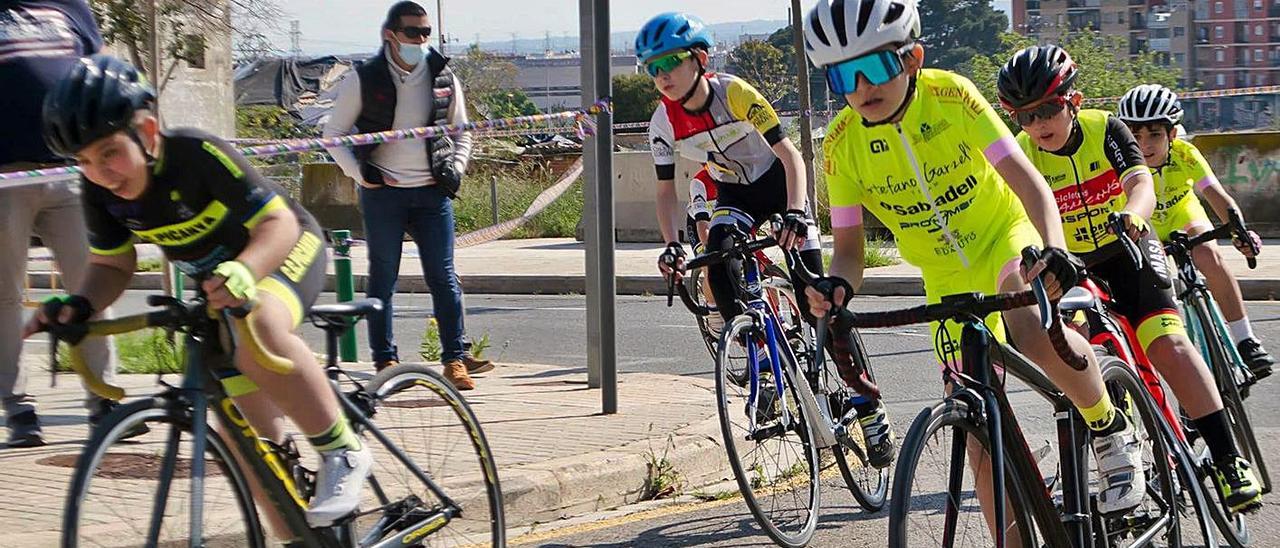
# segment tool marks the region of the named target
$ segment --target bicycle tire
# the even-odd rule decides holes
[[[719,337],[711,328],[707,316],[695,316],[701,337],[712,359],[716,359]],[[705,306],[708,304],[703,293],[702,285],[707,283],[703,267],[691,271],[687,277],[690,294],[697,304]],[[711,313],[718,313],[716,310]]]
[[[913,489],[917,477],[923,475],[921,461],[935,434],[941,434],[954,440],[959,434],[967,437],[966,445],[976,441],[985,453],[989,454],[990,446],[986,428],[975,423],[967,402],[957,398],[949,398],[931,407],[923,409],[914,420],[903,441],[893,475],[893,496],[890,500],[889,531],[889,547],[898,548],[943,545],[942,539],[935,535],[931,535],[936,542],[912,540],[909,536],[911,505],[917,496]],[[1006,493],[1010,503],[1006,505],[1007,516],[1020,525],[1016,530],[1022,546],[1040,546],[1035,537],[1034,520],[1028,512],[1030,506],[1025,490],[1010,467],[1006,466],[1005,475]],[[980,508],[978,513],[979,537],[972,546],[990,547],[996,544]],[[959,519],[951,521],[944,518],[941,527],[925,527],[919,530],[931,532],[943,531],[944,537],[950,529],[952,536],[960,536],[954,531]],[[950,474],[955,446],[948,444],[946,473]],[[973,470],[967,464],[963,464],[962,481]],[[967,526],[962,540],[967,539],[969,530]],[[944,504],[948,496],[943,490],[942,495]],[[947,489],[947,480],[943,479],[943,489]],[[957,507],[964,508],[963,504],[957,502]]]
[[[129,494],[155,482],[143,475],[155,471],[150,454],[142,453],[150,444],[189,447],[192,431],[191,416],[165,398],[153,397],[122,405],[105,418],[78,457],[68,492],[63,518],[62,547],[69,548],[84,546],[134,546],[144,544],[147,537],[154,497],[144,497],[146,507],[119,502],[136,500]],[[202,504],[202,531],[208,535],[208,546],[245,546],[263,548],[268,547],[245,474],[240,467],[229,447],[213,427],[209,425],[206,435],[206,459],[212,459],[204,477],[204,491],[207,497],[215,493],[216,477],[229,479],[230,495],[239,510],[238,514],[222,512],[206,503]],[[151,429],[150,434],[126,441],[126,448],[113,449],[122,436],[139,424],[147,424]],[[108,484],[102,504],[87,499],[96,481]],[[179,526],[186,532],[189,517],[163,520]],[[190,534],[173,537],[160,537],[161,544],[186,540]],[[123,468],[105,471],[100,467],[105,461]],[[168,508],[173,510],[172,497],[177,485],[171,483]],[[220,517],[226,521],[224,529],[210,525]],[[104,517],[94,514],[110,511],[109,522],[104,523]],[[175,440],[172,436],[180,436],[188,433],[188,441]],[[190,507],[186,502],[176,505],[179,510]],[[167,432],[169,439],[161,440],[161,431]],[[82,521],[96,523],[82,529]],[[228,530],[243,527],[241,532]],[[164,517],[171,517],[167,509]]]
[[[1099,356],[1099,364],[1103,381],[1112,399],[1131,421],[1131,425],[1141,442],[1145,436],[1147,441],[1143,443],[1144,465],[1147,469],[1146,488],[1147,494],[1140,506],[1117,518],[1104,518],[1109,530],[1113,528],[1124,527],[1130,522],[1154,519],[1167,519],[1169,523],[1164,538],[1167,546],[1180,546],[1182,542],[1181,521],[1176,510],[1180,493],[1180,486],[1172,465],[1170,442],[1164,434],[1166,429],[1161,426],[1164,416],[1157,408],[1146,386],[1137,376],[1132,366],[1116,357],[1105,354]],[[1135,537],[1145,535],[1148,531],[1132,531]],[[1132,404],[1135,409],[1126,409]]]
[[[729,359],[729,348],[736,344],[735,339],[751,328],[752,320],[746,315],[740,315],[727,325],[720,340],[716,366],[716,392],[720,427],[728,458],[741,494],[754,518],[768,536],[778,545],[793,548],[805,546],[812,537],[816,528],[819,508],[819,463],[812,432],[813,423],[798,404],[797,383],[805,381],[791,378],[791,367],[783,367],[786,406],[796,425],[789,429],[776,424],[778,434],[756,442],[756,450],[780,436],[795,433],[802,455],[791,455],[793,460],[774,459],[772,463],[762,463],[754,459],[754,449],[740,455],[738,448],[741,434],[750,434],[749,422],[745,427],[732,422],[738,409],[743,409],[742,420],[747,421],[745,402],[749,397],[742,393],[744,383],[735,382]],[[773,508],[766,509],[762,501],[780,492],[783,496],[797,492],[792,478],[802,478],[808,481],[807,492],[801,497],[792,496],[793,500],[805,506],[795,512],[796,518],[785,521],[772,515]],[[742,462],[745,455],[752,462]],[[766,417],[776,414],[766,411]],[[753,336],[749,344],[755,345]]]
[[[846,486],[859,504],[864,510],[874,513],[882,510],[886,502],[889,486],[889,467],[876,469],[865,459],[866,451],[864,446],[861,458],[856,454],[851,455],[858,460],[856,467],[851,467],[848,461],[851,451],[836,443],[831,449]],[[828,359],[824,366],[828,384],[832,383],[841,388],[833,391],[832,405],[833,413],[838,418],[847,410],[843,408],[848,390],[835,368],[835,363]],[[875,375],[859,333],[855,330],[853,334],[855,349],[854,360],[862,363],[870,380],[875,383]],[[836,407],[836,399],[840,400],[841,407]],[[834,413],[838,408],[840,413]],[[860,436],[854,440],[861,440]]]
[[[485,545],[505,547],[506,537],[504,508],[496,462],[478,419],[461,394],[443,376],[423,364],[401,364],[376,374],[363,389],[372,398],[374,413],[372,419],[389,438],[399,436],[398,446],[461,507],[461,515],[422,539],[423,546]],[[407,496],[415,496],[425,503],[433,503],[434,496],[391,454],[383,451],[377,455],[374,478],[380,488],[371,490],[373,496],[385,497],[384,480],[400,478]],[[452,450],[465,442],[474,453],[474,460],[457,457]],[[416,420],[431,421],[433,426],[399,426]],[[381,444],[362,431],[365,443],[381,449]],[[457,439],[441,440],[451,431],[446,428],[456,428]],[[422,490],[411,489],[408,483],[416,483]],[[465,461],[474,465],[457,469]],[[366,536],[362,526],[357,538]],[[409,398],[400,398],[416,388]],[[377,504],[385,505],[387,501],[378,499]],[[446,446],[443,451],[435,449],[440,445]]]
[[[1229,367],[1221,340],[1210,322],[1204,300],[1197,300],[1193,308],[1200,323],[1204,336],[1202,341],[1210,358],[1208,362],[1223,403],[1238,448],[1246,459],[1262,461],[1249,417],[1239,393],[1234,377],[1226,367]],[[1216,495],[1209,507],[1220,532],[1229,545],[1237,548],[1249,545],[1252,539],[1249,526],[1243,515],[1228,511],[1216,486],[1207,447],[1201,444],[1201,449],[1197,452],[1200,482],[1208,490]]]
[[[1263,487],[1262,492],[1266,494],[1273,490],[1264,455],[1258,442],[1246,404],[1246,398],[1239,385],[1238,378],[1233,369],[1245,366],[1232,361],[1233,353],[1223,346],[1225,340],[1229,340],[1224,326],[1216,321],[1217,316],[1210,315],[1213,337],[1205,337],[1214,341],[1208,344],[1209,354],[1213,357],[1210,365],[1213,369],[1215,380],[1223,397],[1224,408],[1228,410],[1233,431],[1241,450],[1251,462],[1257,476]],[[1207,294],[1201,304],[1205,309],[1196,314],[1212,313],[1206,307],[1215,305]]]

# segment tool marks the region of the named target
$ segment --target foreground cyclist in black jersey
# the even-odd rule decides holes
[[[275,373],[262,365],[273,360],[252,354],[248,344],[236,347],[235,364],[241,374],[225,378],[222,383],[260,436],[284,443],[284,415],[299,425],[321,457],[318,481],[307,516],[312,526],[325,526],[354,511],[374,459],[351,430],[312,352],[294,331],[322,289],[326,259],[325,246],[315,219],[276,185],[265,180],[228,142],[196,129],[161,130],[154,111],[155,92],[135,68],[117,58],[101,55],[80,60],[44,104],[45,137],[53,151],[78,161],[82,171],[83,200],[92,254],[84,283],[71,295],[53,299],[29,321],[23,336],[29,336],[48,324],[81,322],[115,301],[127,287],[136,267],[135,238],[158,245],[178,269],[201,282],[212,308],[240,307],[251,301],[257,302],[248,320],[266,352],[294,363],[289,373]]]

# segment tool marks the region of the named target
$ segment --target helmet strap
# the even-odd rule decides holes
[[[146,165],[149,172],[153,171],[156,163],[156,158],[147,148],[142,140],[135,126],[130,125],[126,132],[129,137],[140,147],[146,161]]]
[[[678,101],[682,106],[693,97],[704,78],[705,72],[705,68],[698,57],[696,53],[693,49],[689,49],[690,52],[693,53],[692,57],[698,67],[698,73],[693,83],[685,94]]]
[[[909,84],[902,102],[894,112],[883,120],[878,122],[869,122],[864,119],[861,124],[865,127],[873,127],[887,124],[894,123],[909,106],[914,97],[916,88],[917,78],[914,74],[909,77]]]

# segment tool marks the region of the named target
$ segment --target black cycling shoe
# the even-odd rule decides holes
[[[7,417],[6,424],[10,432],[8,447],[15,448],[22,448],[37,447],[46,445],[43,435],[38,416],[34,410],[30,410],[11,416]]]
[[[96,430],[103,421],[119,404],[110,400],[100,400],[95,410],[91,411],[88,420],[91,432]],[[119,440],[129,439],[143,435],[150,431],[144,422],[138,422],[131,428],[120,436]]]
[[[1274,363],[1274,358],[1266,352],[1259,341],[1255,338],[1250,338],[1242,341],[1237,345],[1237,349],[1242,359],[1252,372],[1256,380],[1264,379],[1272,374]]]

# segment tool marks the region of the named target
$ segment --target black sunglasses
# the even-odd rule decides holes
[[[428,26],[426,27],[421,27],[405,26],[397,29],[397,31],[402,33],[409,39],[429,38],[432,32],[432,28]]]

